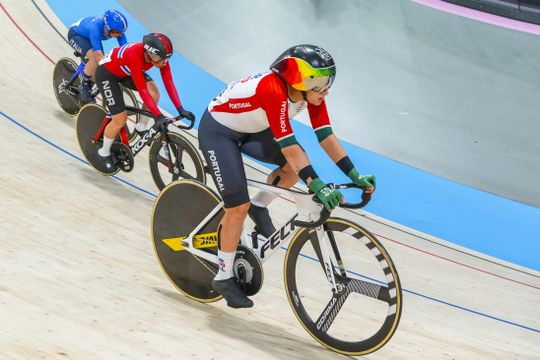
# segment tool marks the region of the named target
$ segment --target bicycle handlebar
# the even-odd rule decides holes
[[[372,193],[365,192],[365,187],[360,187],[352,183],[342,184],[336,185],[332,184],[328,184],[329,187],[336,189],[346,189],[351,188],[362,189],[362,201],[359,203],[341,203],[339,206],[343,208],[356,209],[362,208],[368,204],[372,197]],[[300,227],[312,228],[313,227],[318,227],[325,223],[330,216],[330,212],[323,207],[320,213],[320,216],[318,220],[308,221],[295,220],[294,225]],[[320,203],[320,201],[315,195],[313,200]]]
[[[195,123],[195,119],[191,120],[188,119],[179,115],[179,116],[170,119],[174,121],[169,122],[174,125],[176,127],[180,129],[189,130],[193,128]],[[188,121],[191,123],[188,125],[184,125],[180,123],[178,124],[176,123],[183,119]]]
[[[330,215],[330,212],[323,207],[320,214],[320,218],[319,219],[315,221],[306,221],[296,220],[294,221],[294,225],[299,227],[310,228],[321,226],[328,219]]]
[[[167,118],[167,121],[162,124],[167,125],[161,130],[165,130],[168,125],[172,125],[180,129],[189,130],[193,128],[195,123],[195,119],[193,120],[186,120],[191,123],[188,125],[184,125],[179,121],[187,118],[180,116],[175,117]],[[126,111],[146,116],[153,118],[155,120],[154,115],[150,111],[131,106],[126,106]]]
[[[366,188],[358,186],[352,183],[346,183],[348,184],[343,184],[337,185],[329,184],[332,186],[336,189],[346,189],[350,188],[361,189],[362,191],[362,201],[359,203],[343,203],[339,205],[340,207],[352,209],[359,209],[365,207],[370,201],[373,193],[369,193],[365,192]]]

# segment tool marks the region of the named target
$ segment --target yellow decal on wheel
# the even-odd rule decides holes
[[[200,234],[193,236],[193,242],[194,248],[205,248],[216,247],[218,243],[217,238],[217,231],[212,233]],[[183,246],[184,240],[188,237],[180,237],[163,239],[162,241],[174,251],[181,251],[186,249]]]

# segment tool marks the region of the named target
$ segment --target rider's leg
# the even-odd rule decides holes
[[[111,120],[107,125],[103,134],[103,145],[98,151],[98,153],[101,157],[106,158],[111,156],[111,148],[113,143],[121,129],[126,125],[127,117],[127,111],[123,110],[120,114],[112,115]]]
[[[267,178],[267,184],[271,184],[277,186],[285,188],[289,188],[293,186],[297,183],[299,179],[297,175],[290,165],[288,163],[283,166],[277,168],[270,173]],[[261,207],[267,207],[278,195],[272,192],[260,190],[255,196],[254,195],[251,199],[252,204]]]
[[[83,78],[79,86],[80,99],[82,103],[87,103],[93,101],[91,92],[93,85],[93,79],[97,66],[97,62],[96,57],[92,49],[89,49],[86,54],[88,60],[85,66],[83,73]]]
[[[233,267],[236,250],[242,229],[243,223],[250,205],[246,179],[241,155],[238,143],[244,135],[219,124],[207,110],[203,115],[199,128],[199,145],[207,163],[217,189],[222,197],[225,204],[225,213],[220,225],[220,229],[218,233],[218,257],[220,264],[218,272],[212,284],[215,291],[224,296],[229,306],[234,307],[250,307],[254,304],[241,290],[233,275]]]
[[[267,182],[269,184],[273,184],[285,188],[289,188],[295,185],[299,181],[299,177],[289,163],[286,163],[283,167],[277,168],[268,175]]]
[[[247,202],[240,205],[229,208],[225,208],[225,213],[220,224],[218,239],[218,254],[219,268],[212,284],[215,291],[224,296],[229,306],[235,308],[244,308],[253,306],[253,301],[248,298],[240,289],[235,279],[233,270],[236,251],[245,218],[251,203]]]
[[[103,142],[103,146],[98,151],[99,155],[103,157],[110,156],[110,149],[116,138],[121,129],[125,126],[127,119],[127,110],[120,113],[112,116],[111,120],[104,130]]]
[[[151,118],[147,116],[141,114],[140,121],[136,124],[135,128],[138,132],[142,132],[147,130],[151,125],[150,124]],[[159,90],[157,86],[153,80],[151,80],[147,82],[147,84],[148,90],[156,104],[158,103],[160,96]],[[147,106],[144,103],[142,107],[144,110],[148,110]]]
[[[86,54],[87,62],[85,65],[84,73],[86,77],[94,79],[95,72],[98,65],[97,57],[92,49],[89,49]]]
[[[224,280],[234,276],[232,269],[235,254],[240,237],[244,221],[251,203],[247,202],[246,203],[230,208],[224,208],[225,213],[221,221],[220,226],[219,241],[218,256],[220,263],[220,268],[215,278],[217,280]]]
[[[268,129],[259,133],[253,134],[242,145],[242,152],[261,161],[262,161],[280,166],[270,173],[267,179],[267,183],[278,186],[288,188],[294,185],[299,180],[294,171],[287,163],[281,149],[275,140],[272,130]],[[267,207],[277,196],[274,192],[260,190],[251,200],[252,205],[248,213],[255,224],[258,232],[267,238],[275,232],[275,228],[270,217]]]
[[[256,230],[262,235],[267,238],[271,236],[276,230],[273,224],[267,208],[270,203],[278,196],[277,194],[269,191],[260,190],[256,195],[251,198],[252,207],[249,210],[249,215],[256,226]],[[283,166],[276,169],[270,173],[267,179],[267,183],[277,186],[288,188],[292,187],[298,181],[298,177],[290,165],[288,163]]]
[[[88,64],[85,65],[85,70],[82,74],[83,79],[79,85],[79,94],[80,100],[82,104],[90,102],[93,100],[91,96],[91,91],[93,84],[91,78],[94,74],[97,64],[95,60],[93,65],[90,60]],[[82,56],[86,56],[90,59],[94,59],[94,54],[90,40],[77,34],[73,28],[70,28],[68,35],[68,39],[69,43],[73,49],[77,51]]]
[[[106,69],[104,65],[100,65],[96,70],[96,83],[101,93],[104,97],[105,103],[111,115],[111,120],[107,126],[105,127],[103,139],[103,146],[98,150],[98,154],[102,157],[103,161],[108,168],[114,165],[110,156],[110,150],[120,130],[125,126],[127,119],[127,113],[123,97],[123,93],[120,87],[120,80]]]
[[[231,208],[224,208],[225,213],[222,219],[221,224],[222,228],[220,234],[220,249],[226,252],[235,252],[240,238],[243,223],[247,215],[250,204],[251,203],[248,202]]]
[[[117,135],[121,128],[125,125],[127,118],[127,111],[122,111],[124,112],[118,114],[112,115],[112,118],[110,122],[106,127],[104,131],[103,138],[103,146],[98,150],[98,154],[101,158],[102,163],[106,168],[108,172],[115,172],[118,168],[114,162],[110,152],[113,144]]]

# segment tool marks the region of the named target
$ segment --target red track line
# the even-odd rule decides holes
[[[516,283],[529,287],[540,290],[540,287],[536,286],[526,283],[510,278],[500,275],[469,265],[447,258],[412,246],[389,238],[383,235],[374,233],[377,236],[411,249],[412,249],[425,254],[430,255],[443,260],[465,267],[499,278]]]
[[[18,29],[27,39],[35,48],[53,64],[56,63],[35,43],[24,31],[15,21],[5,8],[1,2],[0,6],[4,12],[8,17],[11,21]]]
[[[406,247],[431,256],[462,266],[505,280],[519,284],[539,290],[540,288],[536,286],[516,280],[503,276],[469,265],[447,258],[443,257],[427,251],[405,244],[396,240],[391,239],[380,234],[373,233],[377,236]],[[1,8],[11,21],[19,30],[32,44],[37,50],[47,58],[52,64],[56,63],[38,46],[32,40],[22,29],[15,21],[2,4],[0,3]],[[280,196],[280,198],[293,203],[291,200]]]

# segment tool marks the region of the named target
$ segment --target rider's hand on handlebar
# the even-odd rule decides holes
[[[181,105],[181,107],[177,109],[180,116],[187,119],[192,122],[195,121],[195,115],[191,112],[187,110],[185,110]]]
[[[354,168],[349,172],[348,176],[353,182],[356,185],[365,189],[365,192],[370,193],[374,192],[376,187],[376,183],[375,176],[371,175],[366,175],[364,176],[359,174],[357,170]]]
[[[166,124],[168,120],[162,113],[155,118],[155,124],[156,124],[158,128],[160,128]]]
[[[342,202],[343,198],[342,194],[339,190],[328,187],[320,178],[316,178],[311,181],[308,185],[311,191],[313,191],[325,207],[329,211],[336,207]]]

